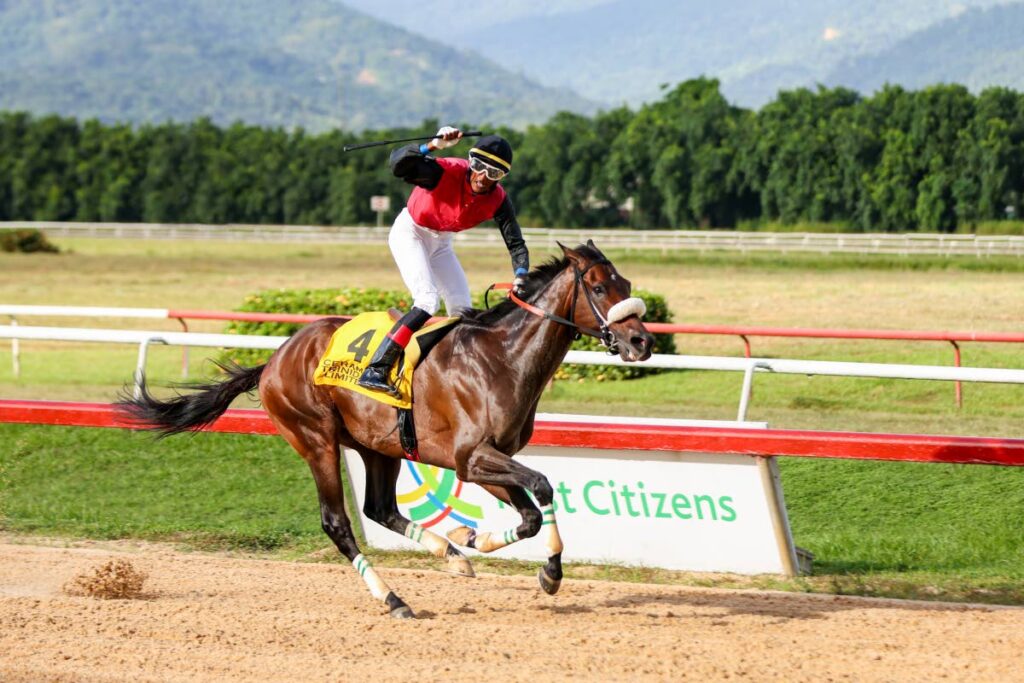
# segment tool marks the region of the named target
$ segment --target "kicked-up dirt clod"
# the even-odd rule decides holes
[[[62,590],[69,595],[88,596],[105,599],[133,599],[141,596],[146,574],[137,570],[129,560],[116,558],[92,570],[80,574],[64,585]]]

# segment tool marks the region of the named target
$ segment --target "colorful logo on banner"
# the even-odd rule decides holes
[[[458,498],[464,483],[458,479],[453,471],[410,461],[404,462],[416,484],[416,488],[411,491],[397,494],[397,503],[409,506],[409,516],[411,520],[426,528],[432,527],[448,517],[461,524],[473,528],[479,527],[477,521],[483,518],[483,509]]]

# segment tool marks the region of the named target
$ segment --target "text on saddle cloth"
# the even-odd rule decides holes
[[[356,383],[394,322],[387,312],[370,312],[358,315],[337,329],[319,363],[313,379],[314,384],[338,386],[364,395],[391,406],[407,409],[412,406],[412,379],[414,370],[428,349],[440,338],[439,331],[445,331],[459,322],[459,318],[450,318],[428,326],[414,334],[404,353],[403,360],[392,369],[390,377],[400,394],[399,398],[366,389]]]

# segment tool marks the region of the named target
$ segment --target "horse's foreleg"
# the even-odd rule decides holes
[[[554,595],[559,589],[563,574],[561,559],[561,554],[564,547],[557,526],[553,505],[548,505],[541,508],[543,518],[542,525],[549,527],[548,536],[546,540],[548,552],[548,560],[545,566],[541,568],[538,574],[538,580],[543,590],[550,595]]]
[[[408,523],[405,532],[395,530],[423,546],[437,557],[445,560],[447,564],[446,571],[454,574],[471,578],[475,578],[475,572],[469,559],[450,542],[416,523],[404,518],[400,518]]]
[[[517,509],[522,519],[519,526],[501,533],[479,532],[464,526],[451,530],[448,534],[449,539],[464,546],[474,548],[482,552],[490,552],[525,538],[535,536],[543,527],[548,529],[546,541],[548,552],[548,562],[540,571],[538,578],[543,589],[551,595],[558,591],[563,574],[561,560],[563,545],[557,526],[553,502],[553,490],[546,477],[514,460],[509,456],[485,444],[477,448],[467,462],[464,480],[492,487],[504,488],[508,492],[509,500]],[[530,491],[534,496],[541,509],[536,508],[523,489]]]
[[[401,461],[370,450],[361,451],[367,475],[365,495],[364,512],[369,518],[387,528],[421,545],[437,557],[447,561],[447,571],[461,576],[474,577],[475,573],[467,557],[447,540],[403,516],[398,509],[396,497],[396,482],[402,465]]]
[[[473,548],[481,552],[488,553],[523,539],[536,535],[541,525],[541,514],[523,489],[513,486],[507,487],[490,485],[482,482],[474,482],[479,484],[505,503],[512,505],[520,515],[521,523],[517,526],[501,532],[481,531],[464,526],[452,529],[447,534],[450,539],[461,545]]]

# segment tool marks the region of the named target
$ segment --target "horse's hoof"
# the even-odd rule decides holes
[[[398,619],[412,619],[416,617],[410,607],[392,591],[385,597],[385,604],[390,608],[390,617]]]
[[[472,547],[472,542],[475,535],[475,531],[467,526],[460,526],[450,530],[446,534],[449,540],[459,545],[466,547]]]
[[[448,556],[446,572],[470,578],[475,578],[475,572],[468,558],[460,555],[456,556]]]
[[[398,619],[414,619],[415,616],[411,608],[406,605],[402,605],[395,608],[390,611],[390,617]]]
[[[542,567],[538,573],[538,579],[541,587],[547,594],[552,595],[556,594],[560,587],[561,579],[553,579],[549,576],[544,567]]]

